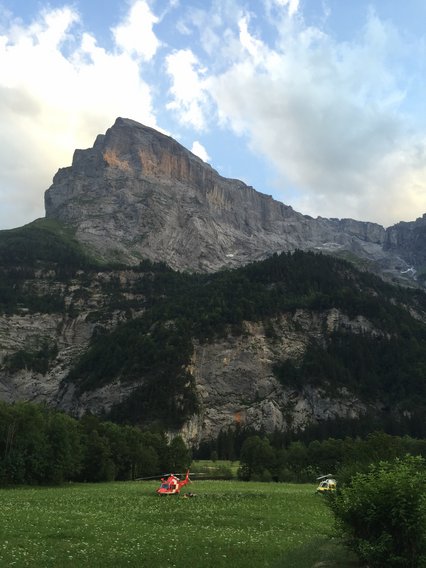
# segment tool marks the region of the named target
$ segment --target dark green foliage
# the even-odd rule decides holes
[[[426,439],[426,423],[424,419],[425,414],[424,405],[420,404],[417,408],[411,408],[409,413],[403,415],[395,413],[392,408],[388,408],[380,413],[377,409],[373,409],[357,418],[344,418],[334,417],[315,424],[309,425],[302,430],[292,433],[288,433],[287,437],[297,438],[305,443],[308,443],[313,440],[324,440],[331,437],[341,439],[359,437],[364,438],[370,433],[379,430],[393,436],[409,436],[421,439]]]
[[[392,567],[402,567],[413,568],[426,566],[426,461],[419,457],[409,456],[389,462],[381,462],[370,467],[368,472],[355,475],[350,484],[328,500],[341,529],[349,545],[357,554],[362,562],[373,568]]]
[[[153,272],[158,273],[164,272],[167,273],[174,272],[166,263],[162,262],[154,262],[147,259],[143,259],[139,264],[137,268],[138,272],[151,273]]]
[[[211,459],[212,452],[215,452],[218,458],[222,460],[229,460],[233,461],[239,458],[242,446],[247,438],[258,433],[251,429],[243,429],[238,425],[235,427],[231,427],[221,430],[216,440],[212,440],[209,442],[203,442],[194,452],[194,457],[197,459]]]
[[[48,263],[54,263],[62,266],[64,271],[63,276],[70,273],[78,267],[94,265],[94,261],[85,253],[81,246],[74,238],[71,231],[54,220],[40,219],[20,228],[0,231],[0,267],[16,267],[22,266],[29,267],[38,266],[41,262]]]
[[[175,376],[187,362],[192,353],[191,337],[186,327],[178,324],[153,323],[150,317],[142,317],[118,326],[112,333],[95,337],[92,345],[71,373],[69,379],[76,381],[81,391],[90,390],[109,382],[118,376],[125,381],[133,381],[142,378],[157,380],[158,374]]]
[[[115,479],[116,471],[108,438],[104,435],[100,434],[97,429],[92,429],[87,435],[85,441],[83,468],[82,474],[84,479],[97,482],[100,481],[111,481]]]
[[[24,285],[26,280],[34,279],[35,269],[46,268],[54,271],[56,280],[67,280],[79,269],[95,269],[99,264],[88,255],[74,238],[71,230],[52,220],[40,219],[20,228],[0,231],[0,313],[14,313],[18,310],[47,313],[64,311],[64,301],[58,294],[50,293],[42,296],[26,289]]]
[[[79,299],[84,302],[86,287],[97,272],[109,270],[108,276],[99,280],[102,292],[110,299],[90,318],[98,324],[89,348],[71,370],[67,380],[74,382],[80,393],[98,388],[116,380],[138,382],[140,386],[130,400],[124,400],[112,410],[111,417],[120,422],[151,423],[157,420],[170,427],[177,427],[198,409],[193,380],[187,371],[192,355],[194,341],[206,342],[218,337],[244,333],[244,321],[263,321],[269,342],[279,338],[279,315],[302,309],[317,311],[336,308],[351,317],[363,316],[379,328],[383,336],[345,334],[333,335],[325,345],[311,344],[303,361],[286,361],[276,366],[276,374],[285,385],[300,389],[310,383],[332,392],[343,386],[353,390],[363,399],[369,401],[386,393],[390,405],[397,400],[400,410],[408,409],[419,417],[425,404],[426,348],[426,326],[413,318],[406,307],[424,314],[426,310],[426,295],[422,292],[392,287],[371,274],[358,272],[349,263],[327,256],[308,253],[281,254],[236,270],[207,275],[175,273],[163,264],[144,261],[132,270],[135,277],[126,289],[112,267],[100,266],[84,254],[69,230],[50,220],[40,220],[20,229],[0,232],[0,313],[61,312],[72,318],[78,314]],[[64,292],[39,296],[30,285],[40,267],[55,282],[73,276],[81,285],[80,295],[74,292],[73,301],[65,311]],[[25,367],[44,372],[54,356],[22,350],[9,360],[11,370]],[[116,309],[128,319],[109,333],[102,329],[103,318],[109,322],[109,314]],[[132,320],[133,310],[144,311],[143,316]],[[128,299],[129,292],[142,300]]]
[[[369,434],[365,439],[357,438],[351,438],[339,439],[329,438],[323,441],[313,440],[306,444],[299,440],[294,440],[285,445],[280,443],[279,437],[273,435],[268,437],[256,435],[248,435],[242,445],[239,457],[240,461],[239,477],[246,480],[263,479],[264,469],[268,472],[273,480],[277,481],[298,482],[314,482],[317,476],[329,473],[336,475],[340,486],[344,486],[350,483],[353,476],[358,473],[367,471],[371,464],[384,460],[403,458],[406,454],[426,456],[426,440],[417,440],[407,436],[401,437],[388,435],[382,432],[375,432]],[[222,458],[219,452],[218,457]]]
[[[283,385],[300,389],[307,385],[321,386],[335,394],[337,387],[345,387],[365,400],[380,398],[390,405],[397,403],[401,406],[405,403],[413,408],[413,404],[426,400],[426,339],[420,326],[415,326],[412,330],[402,332],[400,336],[374,336],[363,334],[335,333],[328,337],[326,346],[312,342],[300,363],[288,359],[274,366],[274,373]]]
[[[21,404],[9,407],[2,402],[0,418],[0,454],[2,458],[0,462],[0,478],[3,482],[26,483],[39,483],[48,477],[50,450],[47,424],[45,410],[38,406]]]
[[[39,481],[58,484],[70,479],[76,479],[80,473],[83,451],[81,429],[78,422],[66,414],[51,411],[46,413],[45,417],[47,424],[47,435],[49,448],[47,477]]]
[[[270,258],[233,271],[227,270],[210,275],[186,274],[169,272],[153,273],[138,281],[136,291],[146,294],[147,304],[157,316],[167,320],[178,318],[191,322],[193,334],[201,340],[229,332],[234,325],[234,331],[241,332],[242,320],[257,321],[301,308],[316,310],[339,308],[350,316],[363,315],[382,329],[390,332],[401,329],[403,325],[413,326],[415,321],[402,306],[409,304],[424,312],[426,311],[426,293],[398,288],[386,284],[373,274],[357,272],[349,263],[327,256],[297,251],[293,254],[274,255]]]
[[[246,439],[241,449],[240,462],[240,467],[238,473],[239,478],[246,481],[250,480],[263,481],[272,481],[272,473],[275,468],[276,457],[273,448],[271,447],[268,439],[257,436],[253,436]]]
[[[50,363],[55,359],[58,353],[58,349],[56,344],[50,346],[46,340],[38,351],[30,351],[20,350],[5,358],[5,367],[11,372],[15,372],[21,369],[30,369],[45,375],[49,368]]]
[[[10,405],[0,402],[0,484],[56,484],[71,480],[80,481],[92,481],[127,480],[150,475],[159,475],[178,466],[180,470],[189,467],[190,455],[181,438],[177,437],[169,444],[164,435],[157,433],[144,432],[135,427],[117,425],[89,415],[78,421],[62,413],[35,404],[21,403]]]
[[[65,306],[63,298],[57,293],[52,292],[48,294],[41,295],[25,288],[26,279],[34,279],[34,270],[17,268],[11,269],[4,269],[0,267],[0,314],[7,314],[31,312],[51,313],[64,312]]]
[[[188,468],[189,468],[191,461],[191,454],[184,442],[181,436],[176,436],[171,442],[169,446],[168,453],[169,465],[168,469],[173,472],[182,472]]]
[[[186,418],[195,413],[198,407],[193,378],[185,369],[192,354],[192,344],[188,327],[181,322],[165,324],[153,324],[149,317],[133,320],[120,326],[111,334],[97,337],[90,348],[71,372],[68,379],[76,383],[81,392],[99,387],[117,377],[124,381],[144,380],[142,385],[136,389],[130,398],[115,406],[110,413],[110,418],[119,422],[148,423],[157,422],[164,427],[180,427]]]
[[[114,405],[108,416],[111,420],[121,423],[143,423],[158,427],[180,428],[187,418],[198,411],[198,400],[196,395],[194,379],[192,375],[183,370],[174,374],[158,373],[148,379],[146,383],[135,389],[130,397],[122,402]]]
[[[344,386],[357,392],[362,399],[369,400],[386,392],[389,400],[410,405],[417,396],[416,409],[425,398],[426,354],[426,327],[412,318],[404,306],[408,304],[421,311],[426,309],[426,294],[392,287],[373,275],[356,271],[349,263],[326,256],[298,252],[276,256],[234,271],[225,271],[210,275],[176,273],[146,261],[137,269],[144,275],[135,282],[133,291],[144,296],[145,314],[139,318],[120,325],[113,332],[95,336],[89,349],[71,371],[68,379],[76,383],[80,392],[97,388],[119,378],[123,381],[137,381],[143,384],[130,399],[113,408],[111,416],[116,420],[148,421],[167,419],[167,426],[178,426],[198,407],[187,369],[191,358],[193,340],[208,341],[215,337],[244,333],[243,320],[264,321],[271,342],[276,334],[272,319],[283,313],[302,308],[317,310],[338,308],[350,316],[363,316],[377,325],[384,336],[334,334],[325,347],[312,343],[302,362],[286,361],[276,366],[276,374],[285,385],[300,389],[309,384],[334,389]],[[120,290],[118,280],[110,296],[117,298]]]

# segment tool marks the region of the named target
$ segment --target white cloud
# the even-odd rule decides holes
[[[156,123],[152,108],[150,87],[140,78],[140,66],[129,46],[127,51],[108,51],[98,46],[95,38],[88,34],[80,34],[81,24],[78,13],[70,8],[45,11],[29,27],[12,21],[0,39],[0,143],[2,150],[0,157],[0,228],[17,226],[44,214],[43,192],[50,185],[53,175],[59,167],[69,165],[75,148],[91,146],[97,134],[111,126],[117,116],[127,116],[155,127]],[[142,55],[141,48],[138,43],[134,49],[138,55]]]
[[[136,55],[147,61],[152,59],[160,45],[158,38],[153,31],[153,27],[159,20],[152,12],[149,6],[145,0],[136,0],[133,4],[125,21],[113,29],[114,38],[117,46],[130,55]]]
[[[242,46],[247,52],[253,61],[257,64],[261,63],[264,50],[264,45],[261,41],[249,33],[248,26],[248,17],[243,17],[239,22],[239,39]]]
[[[210,157],[207,152],[207,151],[203,145],[198,141],[194,141],[191,148],[191,152],[200,158],[205,162],[209,162],[210,161]]]
[[[235,59],[235,52],[241,48],[237,41],[233,41],[234,38],[232,30],[237,22],[244,17],[244,12],[240,6],[238,1],[211,0],[210,2],[204,2],[205,9],[196,8],[192,6],[185,12],[181,15],[176,24],[178,30],[182,35],[191,36],[191,40],[197,33],[200,41],[192,42],[192,46],[196,46],[201,51],[208,56],[210,69],[213,70],[217,65],[222,67],[229,64],[229,58]]]
[[[362,36],[353,44],[339,43],[317,28],[308,27],[301,21],[287,18],[276,24],[281,34],[276,45],[272,46],[249,32],[246,19],[240,23],[240,41],[245,53],[222,74],[209,78],[210,92],[216,103],[222,123],[228,124],[236,133],[247,133],[253,151],[265,155],[280,173],[280,187],[300,191],[300,198],[291,204],[307,213],[329,216],[351,216],[391,223],[401,218],[397,211],[406,212],[408,220],[426,208],[424,167],[413,158],[413,147],[423,147],[423,142],[410,132],[406,117],[400,108],[406,96],[398,69],[403,53],[398,51],[403,43],[394,29],[371,13]],[[283,200],[290,193],[282,192]]]
[[[167,72],[172,77],[172,85],[170,92],[173,98],[167,105],[167,109],[176,111],[176,116],[181,123],[193,127],[198,130],[202,130],[206,124],[205,111],[208,103],[207,84],[203,77],[205,70],[199,63],[198,59],[190,49],[186,49],[176,51],[166,57],[166,63]]]

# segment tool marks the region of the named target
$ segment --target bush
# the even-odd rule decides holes
[[[356,474],[349,485],[330,498],[329,503],[335,515],[337,522],[348,544],[357,554],[362,562],[366,563],[370,568],[379,567],[417,567],[426,566],[426,461],[420,457],[407,456],[402,459],[397,459],[392,462],[381,462],[370,467],[368,472]]]

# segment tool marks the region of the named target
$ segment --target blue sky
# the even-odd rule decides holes
[[[58,168],[70,165],[74,149],[91,147],[97,134],[105,132],[119,116],[128,117],[166,132],[211,164],[222,175],[239,179],[306,214],[373,221],[388,226],[400,220],[411,221],[426,212],[426,36],[426,2],[422,0],[165,0],[49,0],[0,0],[0,229],[16,227],[44,215],[43,196]]]

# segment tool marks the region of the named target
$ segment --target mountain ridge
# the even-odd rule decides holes
[[[409,283],[426,262],[422,249],[426,247],[426,215],[414,222],[399,224],[387,229],[376,223],[344,219],[313,218],[294,211],[292,207],[275,200],[238,180],[226,178],[170,137],[129,119],[118,118],[113,126],[104,134],[98,135],[92,148],[75,151],[72,165],[58,171],[45,195],[46,218],[60,221],[74,228],[77,240],[87,246],[101,259],[136,264],[144,258],[154,261],[163,261],[176,270],[210,272],[224,268],[234,268],[274,253],[302,250],[318,250],[338,255],[350,254],[370,264],[370,268],[385,276]],[[417,251],[415,255],[410,248],[412,240]],[[412,226],[422,228],[415,235]]]

